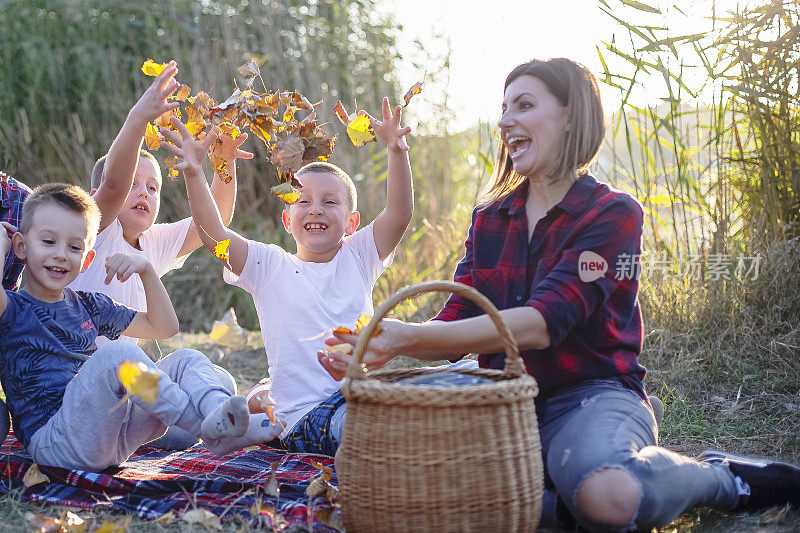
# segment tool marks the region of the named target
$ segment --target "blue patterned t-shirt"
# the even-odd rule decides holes
[[[128,326],[137,312],[115,302],[103,294],[64,289],[64,300],[52,303],[40,301],[23,291],[17,292],[6,290],[8,306],[0,318],[0,378],[12,418],[15,435],[26,447],[35,432],[44,425],[60,408],[67,385],[88,358],[96,349],[95,339],[99,334],[115,340]]]

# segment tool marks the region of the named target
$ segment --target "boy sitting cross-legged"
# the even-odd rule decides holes
[[[136,274],[145,289],[146,309],[139,312],[118,304],[103,294],[71,290],[65,287],[94,260],[92,248],[101,214],[91,197],[75,185],[51,184],[38,187],[25,201],[19,230],[9,238],[13,228],[5,222],[0,233],[0,252],[4,255],[12,246],[16,256],[26,261],[27,276],[21,292],[0,291],[0,378],[11,411],[15,434],[37,463],[67,468],[97,471],[123,462],[142,444],[162,435],[168,425],[176,425],[203,439],[211,450],[220,454],[261,441],[251,436],[264,434],[258,414],[250,417],[244,397],[231,395],[220,382],[209,361],[196,350],[180,350],[154,364],[137,345],[115,341],[96,351],[95,340],[99,334],[114,340],[122,334],[152,338],[167,338],[179,330],[176,315],[165,289],[151,264],[139,254],[114,254],[106,264],[107,277],[124,282]],[[160,375],[157,399],[151,404],[135,396],[116,406],[126,393],[116,373],[122,361],[141,362]]]
[[[316,343],[299,341],[336,326],[355,324],[361,313],[372,314],[371,293],[376,280],[391,261],[394,250],[409,224],[413,210],[412,175],[404,137],[411,129],[400,125],[400,106],[392,113],[387,99],[383,99],[383,122],[370,118],[375,132],[388,147],[387,205],[371,224],[356,232],[361,217],[356,210],[356,192],[352,181],[343,170],[329,163],[310,163],[295,173],[301,184],[299,201],[284,208],[282,215],[283,225],[297,243],[297,254],[291,254],[277,246],[246,239],[224,227],[210,194],[201,166],[209,141],[196,142],[180,122],[174,120],[182,135],[161,130],[172,144],[161,144],[183,160],[174,168],[183,170],[191,209],[205,246],[213,251],[217,242],[230,239],[229,254],[225,280],[246,290],[253,296],[268,356],[272,395],[277,405],[276,411],[286,418],[287,424],[281,438],[290,451],[334,454],[340,440],[345,401],[338,391],[339,383],[319,364]]]

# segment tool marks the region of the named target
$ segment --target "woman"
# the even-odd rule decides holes
[[[780,463],[762,464],[709,451],[698,462],[657,446],[657,426],[641,382],[646,371],[637,361],[642,339],[636,261],[641,251],[643,212],[636,200],[597,181],[586,172],[599,150],[604,132],[602,108],[595,78],[586,68],[566,59],[527,62],[514,69],[506,80],[499,130],[501,140],[496,171],[481,204],[475,209],[464,255],[456,270],[455,280],[470,285],[494,302],[514,334],[529,373],[537,379],[541,392],[536,405],[547,480],[542,525],[568,525],[573,519],[590,530],[648,529],[670,523],[689,507],[702,504],[725,510],[751,508],[789,502],[800,504],[800,469]],[[377,368],[400,354],[424,360],[455,359],[468,352],[478,352],[481,367],[502,368],[504,347],[490,319],[465,299],[453,295],[434,321],[422,325],[384,320],[382,333],[371,340],[365,359],[368,368]],[[335,377],[343,377],[350,356],[334,353],[319,353],[320,361]],[[338,334],[328,342],[357,342],[354,335]]]

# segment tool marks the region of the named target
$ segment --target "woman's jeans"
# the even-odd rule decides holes
[[[726,510],[733,508],[739,499],[733,474],[724,466],[701,463],[658,446],[658,431],[653,413],[647,401],[634,391],[626,388],[617,379],[602,380],[588,380],[575,387],[563,390],[547,399],[536,399],[536,406],[546,477],[546,487],[543,510],[542,525],[555,526],[556,494],[574,517],[584,527],[593,531],[613,531],[648,530],[671,523],[688,508],[700,505]],[[632,476],[639,485],[641,497],[637,510],[628,526],[616,528],[594,523],[577,510],[577,494],[582,482],[597,472],[611,468],[623,470]]]

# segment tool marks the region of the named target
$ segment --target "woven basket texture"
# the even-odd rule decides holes
[[[534,400],[539,390],[534,379],[525,372],[513,337],[494,306],[472,288],[448,281],[420,283],[402,290],[383,304],[363,332],[341,390],[348,402],[342,441],[337,456],[337,471],[344,522],[348,532],[413,531],[534,531],[540,519],[543,488],[543,468]],[[395,384],[398,380],[425,373],[436,373],[438,369],[405,369],[364,372],[360,364],[366,344],[382,318],[399,302],[411,296],[430,291],[455,292],[478,303],[493,320],[506,344],[509,360],[504,371],[484,369],[460,369],[448,370],[490,378],[492,383],[454,387]]]

